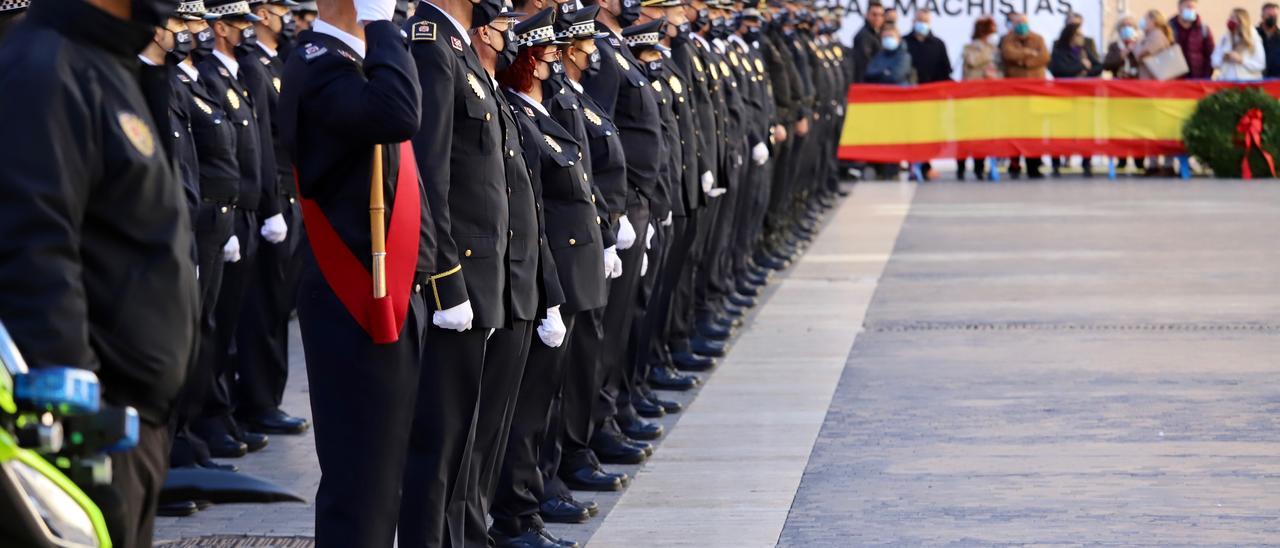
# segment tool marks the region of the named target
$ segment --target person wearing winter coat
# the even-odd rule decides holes
[[[1251,23],[1249,14],[1246,10],[1238,8],[1233,10],[1227,24],[1228,33],[1224,35],[1212,56],[1212,66],[1219,71],[1214,79],[1228,81],[1252,81],[1261,80],[1267,65],[1266,53],[1261,36]]]

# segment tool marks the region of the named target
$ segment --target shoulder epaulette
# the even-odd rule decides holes
[[[429,21],[420,21],[412,26],[411,41],[435,41],[437,37],[437,28],[436,23]]]
[[[326,48],[313,43],[309,43],[304,46],[302,51],[305,61],[311,62],[328,52]]]

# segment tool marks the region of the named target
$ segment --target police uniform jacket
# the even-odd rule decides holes
[[[670,205],[672,211],[680,211],[683,215],[686,210],[679,182],[683,164],[682,149],[679,145],[679,129],[675,116],[674,107],[675,99],[673,93],[666,83],[670,72],[664,66],[655,71],[652,67],[646,67],[646,75],[658,100],[662,134],[660,153],[662,160],[658,190],[659,195]],[[659,221],[665,220],[665,216],[654,220]]]
[[[179,71],[177,77],[178,85],[187,89],[186,96],[190,102],[187,109],[199,160],[200,200],[220,205],[233,206],[238,200],[240,175],[236,152],[236,128],[229,122],[219,97],[209,93],[202,79],[191,79],[186,73]]]
[[[498,104],[491,80],[461,32],[443,11],[428,2],[420,2],[414,16],[407,21],[405,31],[410,37],[410,50],[416,64],[423,95],[421,129],[412,141],[438,236],[436,263],[439,270],[430,278],[435,309],[448,309],[470,300],[475,315],[474,328],[500,328],[507,325],[511,296],[508,281],[509,212]]]
[[[796,76],[794,66],[779,47],[776,34],[770,33],[762,36],[760,43],[767,74],[770,80],[777,120],[781,123],[790,124],[797,120],[793,86]]]
[[[80,0],[40,0],[7,35],[0,52],[0,180],[0,316],[32,367],[60,365],[96,370],[106,402],[134,406],[149,424],[166,422],[192,356],[197,329],[198,298],[194,267],[190,258],[191,230],[181,187],[166,151],[171,79],[164,67],[142,67],[137,55],[153,37],[154,28],[120,20]]]
[[[504,140],[504,155],[506,179],[509,189],[510,233],[510,256],[511,312],[513,319],[531,321],[544,318],[546,308],[563,304],[564,299],[548,242],[544,235],[545,223],[541,190],[534,175],[526,164],[524,156],[525,145],[511,105],[503,93],[494,93],[500,105],[500,119]]]
[[[217,56],[210,55],[198,63],[200,77],[209,93],[218,98],[236,134],[236,157],[239,174],[238,208],[249,211],[258,212],[264,201],[262,177],[261,129],[258,125],[250,93],[243,80],[232,74]]]
[[[242,86],[248,91],[258,133],[258,142],[259,156],[257,164],[261,186],[261,199],[257,210],[262,220],[281,212],[279,168],[275,142],[274,115],[279,92],[274,84],[280,80],[272,76],[269,67],[262,64],[255,52],[263,52],[257,45],[242,44],[235,49],[236,58],[240,65]]]
[[[193,228],[200,204],[199,165],[189,109],[191,102],[189,89],[175,80],[181,78],[189,78],[175,67],[169,66],[166,70],[174,75],[175,81],[172,87],[171,98],[168,112],[169,124],[169,134],[165,136],[171,146],[176,164],[176,173],[181,181],[188,212]]]
[[[676,68],[690,75],[688,80],[692,104],[695,146],[693,165],[698,185],[698,196],[697,203],[702,206],[707,205],[707,196],[701,192],[701,175],[708,171],[716,173],[719,160],[718,134],[716,92],[711,76],[699,50],[692,41],[686,41],[673,48],[672,59]]]
[[[525,145],[524,156],[530,172],[540,188],[547,222],[545,232],[555,263],[564,297],[561,313],[574,313],[603,307],[606,303],[608,286],[605,282],[600,218],[593,203],[590,182],[581,162],[580,149],[573,136],[549,116],[510,91],[507,98],[515,108],[516,116]]]
[[[421,183],[407,189],[393,183],[399,178],[400,145],[416,133],[420,117],[420,94],[415,66],[405,49],[398,27],[382,20],[365,26],[367,57],[363,58],[339,39],[309,30],[299,34],[296,52],[286,63],[284,77],[290,84],[284,87],[278,104],[280,134],[287,153],[296,161],[297,183],[301,197],[314,200],[346,247],[368,269],[370,265],[369,193],[374,145],[383,144],[384,193],[388,222],[395,213],[394,205],[397,191],[419,192],[420,203],[425,205],[427,197]],[[424,206],[419,208],[420,228],[416,272],[423,274],[433,271],[434,231]]]
[[[673,99],[672,107],[676,120],[677,131],[676,142],[679,148],[679,162],[677,170],[677,176],[673,181],[673,195],[678,195],[683,208],[672,208],[676,216],[687,216],[693,211],[701,207],[700,173],[697,169],[698,148],[696,129],[696,119],[693,109],[691,82],[693,78],[686,71],[687,67],[678,63],[671,57],[664,62],[668,72],[665,86]]]
[[[275,185],[265,184],[264,188],[273,192],[279,197],[279,207],[283,209],[285,200],[296,195],[296,187],[293,183],[292,163],[278,137],[277,108],[279,96],[283,85],[284,57],[283,50],[277,51],[275,56],[268,53],[260,44],[239,48],[237,56],[245,66],[245,78],[252,82],[254,88],[261,89],[265,100],[257,101],[265,104],[269,119],[267,136],[270,140],[271,146],[268,151],[264,151],[264,176],[273,170],[270,180]]]
[[[602,220],[601,226],[602,244],[604,248],[615,247],[616,241],[608,201],[594,179],[593,154],[590,150],[590,136],[587,129],[588,122],[584,113],[580,96],[561,69],[550,78],[543,83],[544,95],[544,104],[553,119],[574,137],[574,141],[579,144],[582,157],[583,170],[590,176],[593,197],[597,210],[597,214]],[[625,165],[625,161],[619,161],[619,165]],[[625,189],[625,179],[621,186]],[[619,143],[619,155],[621,151]]]

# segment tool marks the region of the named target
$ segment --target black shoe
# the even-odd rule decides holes
[[[560,545],[542,535],[544,528],[537,528],[528,530],[517,536],[508,536],[490,529],[489,536],[493,540],[497,548],[560,548]]]
[[[599,505],[594,500],[582,501],[569,496],[569,500],[576,505],[587,510],[591,518],[597,516],[599,512]]]
[[[654,388],[679,391],[686,391],[695,388],[701,383],[697,376],[681,374],[670,367],[660,367],[651,369],[647,379],[648,383]]]
[[[726,345],[722,342],[709,340],[700,336],[693,338],[690,342],[690,348],[692,352],[696,354],[715,358],[724,357],[726,354]]]
[[[591,516],[587,509],[573,503],[571,499],[561,498],[555,498],[541,502],[539,508],[539,513],[545,523],[559,523],[578,524],[587,522]]]
[[[761,267],[759,270],[753,270],[744,275],[743,281],[757,287],[768,285],[769,281],[769,272]]]
[[[700,337],[713,341],[724,341],[730,338],[732,334],[732,329],[719,325],[713,321],[710,321],[697,323],[695,328]]]
[[[193,515],[200,510],[194,501],[176,501],[174,502],[160,504],[156,511],[156,515],[166,517],[185,517]]]
[[[560,477],[571,490],[578,491],[606,492],[619,491],[623,489],[623,482],[619,476],[607,473],[597,468],[585,467],[568,474],[562,474]]]
[[[673,367],[681,371],[699,372],[708,371],[714,368],[717,362],[714,359],[689,352],[672,352]]]
[[[205,439],[211,455],[216,458],[240,458],[245,456],[249,451],[246,443],[240,441],[228,434],[223,434],[210,439]]]
[[[209,460],[204,460],[197,462],[197,466],[201,468],[235,473],[238,472],[238,467],[232,464],[224,464]]]
[[[266,447],[269,443],[269,439],[268,435],[251,432],[241,432],[237,438],[247,446],[247,452],[252,453],[258,451]]]
[[[625,435],[616,432],[612,433],[599,432],[591,439],[590,447],[596,454],[601,463],[610,464],[635,465],[641,464],[647,459],[647,455],[641,450],[628,444]]]
[[[758,304],[758,300],[754,297],[745,295],[740,292],[736,292],[729,295],[727,299],[729,303],[741,308],[746,309],[754,308]]]
[[[1040,180],[1044,179],[1044,174],[1037,170],[1038,171],[1030,171],[1028,175],[1028,179],[1035,180]]]
[[[213,506],[212,502],[208,500],[196,500],[192,501],[196,506],[198,510],[202,511],[207,509]]]
[[[540,533],[543,537],[563,548],[579,548],[580,545],[576,542],[571,540],[563,539],[557,537],[544,528]]]
[[[238,418],[239,422],[249,431],[258,433],[291,435],[302,434],[310,427],[309,422],[305,419],[291,416],[279,409],[274,409],[260,416]]]
[[[645,418],[660,418],[666,415],[665,408],[645,397],[641,396],[633,398],[632,404],[635,409],[637,414]]]
[[[645,399],[663,409],[666,414],[674,414],[679,413],[683,410],[683,406],[678,402],[667,400],[660,398],[646,387],[642,387],[643,394]]]
[[[624,442],[634,440],[648,441],[660,438],[664,432],[664,427],[659,423],[636,419],[624,425],[620,425],[622,432],[629,440],[623,440]],[[643,450],[643,446],[636,444],[631,445],[636,446]]]
[[[786,269],[790,266],[788,260],[784,258],[772,255],[758,257],[757,261],[762,267],[777,271],[781,271]]]
[[[745,283],[739,283],[736,287],[736,294],[753,300],[760,295],[760,287],[764,284],[757,285],[753,285]],[[755,306],[753,302],[751,306]]]
[[[626,442],[630,445],[644,452],[647,458],[652,456],[655,450],[652,444],[646,442],[628,438]]]
[[[747,309],[733,304],[727,301],[721,307],[726,317],[737,318],[741,318],[745,316],[747,312]],[[729,333],[733,333],[731,329]]]

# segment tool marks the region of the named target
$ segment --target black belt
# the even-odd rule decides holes
[[[210,198],[202,197],[200,201],[204,204],[208,204],[216,206],[224,206],[232,208],[237,207],[238,200],[236,198],[226,199]]]

